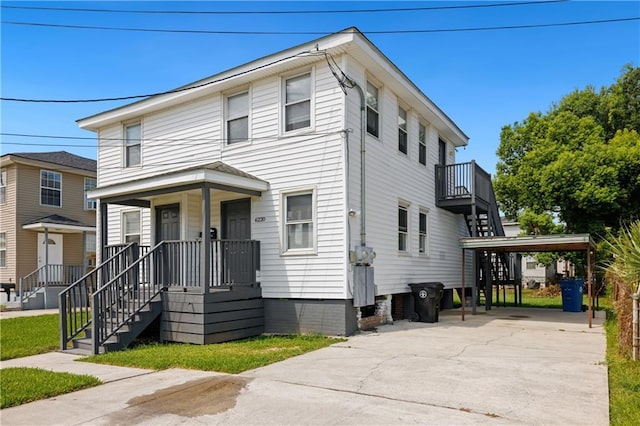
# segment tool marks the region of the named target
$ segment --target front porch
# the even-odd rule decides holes
[[[100,254],[101,261],[96,270],[85,276],[61,295],[61,349],[67,349],[71,345],[96,353],[120,349],[127,346],[143,331],[151,327],[159,340],[204,344],[258,335],[264,330],[263,305],[259,281],[260,261],[260,242],[251,239],[250,221],[252,200],[268,188],[268,183],[222,163],[211,164],[97,189],[94,195],[100,200],[99,230],[101,242],[109,241],[109,205],[126,206],[146,209],[152,232],[140,232],[130,243],[104,246]],[[193,207],[197,202],[200,208],[196,211]],[[122,232],[128,239],[132,233]],[[142,245],[138,241],[151,242]]]

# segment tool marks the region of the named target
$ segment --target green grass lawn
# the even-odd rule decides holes
[[[5,360],[39,354],[53,351],[59,349],[59,331],[58,314],[53,314],[49,315],[45,315],[26,317],[9,318],[0,320],[0,360]]]
[[[537,290],[522,288],[522,305],[517,305],[521,307],[540,308],[545,308],[562,309],[562,300],[561,295],[550,297],[537,297],[536,294]],[[506,306],[514,306],[514,290],[511,288],[507,288],[505,293],[506,295]],[[454,307],[460,307],[461,305],[457,292],[454,292]],[[503,306],[503,302],[504,298],[502,290],[500,292],[500,306]],[[493,297],[493,303],[496,304],[496,294],[494,288]],[[589,301],[585,298],[584,301],[585,304]]]
[[[175,344],[152,344],[142,345],[131,349],[94,356],[82,359],[82,361],[159,370],[171,368],[180,368],[222,372],[233,374],[260,367],[347,340],[319,335],[289,335],[287,336],[262,336],[224,343],[205,345]]]
[[[92,376],[55,372],[34,368],[17,367],[15,368],[6,368],[0,369],[0,407],[2,409],[19,405],[38,400],[76,391],[101,384],[100,380]]]

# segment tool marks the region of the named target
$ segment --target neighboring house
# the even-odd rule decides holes
[[[11,153],[0,156],[0,281],[7,297],[12,290],[11,300],[16,293],[25,310],[45,307],[57,307],[57,291],[81,277],[96,262],[95,245],[96,201],[87,198],[87,191],[96,187],[96,161],[62,151],[35,153]],[[22,280],[22,294],[19,288]]]
[[[111,280],[110,294],[133,287],[136,309],[157,305],[150,317],[161,316],[160,335],[165,340],[207,343],[269,332],[314,332],[349,335],[360,327],[411,316],[408,283],[443,282],[447,300],[452,301],[453,290],[461,287],[459,236],[502,233],[489,176],[473,163],[455,164],[455,150],[468,144],[468,136],[357,29],[352,28],[257,60],[172,91],[79,120],[79,127],[98,133],[98,186],[90,195],[99,200],[98,237],[104,270],[117,262],[125,267]],[[102,341],[118,333],[118,327],[86,323],[84,327],[100,327],[101,333],[94,333],[93,351],[110,350]],[[114,312],[102,293],[94,296],[93,312]],[[145,300],[138,303],[138,289],[151,289]],[[119,284],[126,276],[138,280],[131,286]],[[467,283],[475,275],[469,265]],[[67,330],[69,336],[80,331]]]
[[[544,288],[547,284],[556,280],[556,265],[545,266],[545,265],[538,262],[535,255],[522,256],[522,275],[521,282],[523,286],[531,288],[540,286]],[[506,218],[502,218],[502,222],[506,237],[507,236],[518,236],[521,231],[518,222]]]

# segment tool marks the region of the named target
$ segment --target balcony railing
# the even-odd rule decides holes
[[[491,201],[493,192],[490,174],[485,171],[474,162],[476,161],[471,162],[447,165],[436,165],[436,194],[438,206],[448,201],[461,200],[468,200],[471,202],[482,201],[486,203]]]

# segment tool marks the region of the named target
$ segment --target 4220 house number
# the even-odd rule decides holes
[[[264,217],[255,217],[254,222],[258,223],[260,222],[264,222],[266,221],[266,217],[262,216]]]

